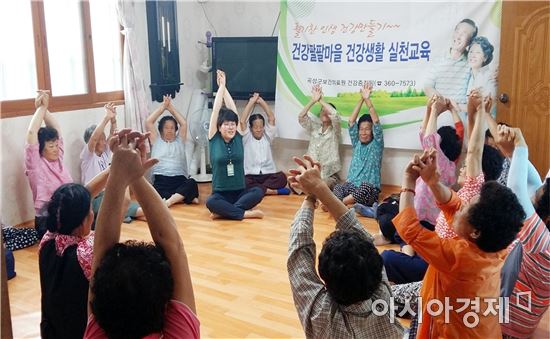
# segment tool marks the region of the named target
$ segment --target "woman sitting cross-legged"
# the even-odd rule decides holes
[[[198,186],[194,179],[189,177],[184,145],[187,134],[187,122],[183,117],[175,108],[169,96],[165,95],[162,103],[146,120],[145,126],[147,131],[150,132],[150,139],[152,146],[151,157],[158,159],[160,161],[152,168],[153,181],[153,185],[162,198],[166,199],[166,203],[168,207],[176,203],[183,202],[187,204],[193,203],[198,204]],[[171,115],[165,116],[160,119],[158,123],[158,131],[155,127],[155,122],[166,109]]]
[[[238,220],[245,218],[263,218],[263,213],[260,209],[252,210],[262,199],[264,195],[262,189],[258,187],[245,188],[243,139],[236,107],[234,102],[226,87],[226,80],[224,71],[217,70],[217,80],[219,88],[216,94],[208,132],[210,152],[210,160],[212,167],[212,194],[207,200],[206,205],[212,214],[211,218],[222,218]],[[224,101],[228,108],[221,108]]]
[[[124,130],[110,140],[113,157],[110,176],[105,191],[104,202],[101,206],[97,220],[94,247],[94,258],[92,266],[92,279],[89,291],[88,322],[84,338],[200,338],[199,321],[196,316],[193,288],[185,249],[173,218],[165,204],[155,190],[142,175],[158,161],[154,159],[146,160],[144,142],[146,135],[128,130]],[[153,243],[130,241],[119,243],[121,228],[121,213],[125,192],[128,186],[134,193],[146,216]]]
[[[370,96],[372,89],[372,85],[366,84],[360,89],[361,97],[349,119],[349,133],[352,144],[353,150],[351,163],[349,168],[347,181],[341,184],[337,184],[333,189],[334,194],[348,206],[356,203],[366,206],[371,206],[378,201],[378,196],[380,192],[380,173],[384,143],[383,132],[378,115],[371,101]],[[368,114],[362,115],[356,125],[356,121],[363,102],[368,106]]]
[[[43,208],[57,188],[63,184],[73,182],[71,175],[63,163],[64,153],[64,144],[59,123],[48,110],[49,100],[49,91],[39,91],[35,102],[36,110],[30,122],[26,136],[25,155],[25,174],[28,178],[33,197],[35,212],[35,227],[38,233],[38,240],[42,237],[47,230],[46,221],[46,212]],[[45,127],[41,127],[42,122],[45,122]]]
[[[109,103],[104,106],[105,110],[105,115],[98,125],[92,125],[85,130],[84,137],[85,144],[80,154],[81,164],[81,183],[86,184],[102,171],[107,169],[111,161],[111,157],[112,153],[107,143],[109,138],[113,136],[116,130],[116,108],[113,103]],[[143,217],[143,211],[136,202],[130,202],[126,211],[124,211],[125,217],[124,222],[131,222],[132,218]],[[100,192],[92,201],[92,205],[95,217],[97,216],[103,197],[104,192]],[[110,124],[110,132],[108,137],[105,136],[104,129],[109,122]],[[128,190],[126,193],[126,199],[130,200],[130,194]]]
[[[289,194],[290,190],[287,187],[287,176],[281,171],[277,171],[273,158],[271,149],[271,145],[277,133],[275,122],[275,117],[272,110],[258,93],[253,94],[245,108],[240,119],[241,129],[244,133],[243,137],[244,155],[244,165],[246,185],[247,188],[258,186],[266,195]],[[254,114],[250,115],[257,103],[267,115],[267,125],[264,116],[260,114]]]

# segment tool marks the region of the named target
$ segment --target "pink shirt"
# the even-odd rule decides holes
[[[81,163],[81,181],[82,185],[86,185],[97,175],[108,167],[110,163],[112,153],[107,145],[105,151],[99,156],[94,152],[89,152],[88,145],[84,145],[83,149],[80,155]]]
[[[480,194],[481,187],[484,183],[484,174],[480,173],[477,177],[466,177],[463,187],[457,192],[458,197],[460,198],[462,202],[469,202],[471,199]],[[441,212],[438,217],[436,222],[435,229],[440,238],[446,239],[449,238],[454,238],[458,236],[454,231],[452,227],[449,226],[442,212]]]
[[[147,335],[144,339],[162,338],[167,339],[175,338],[182,339],[189,339],[200,338],[200,322],[194,313],[190,310],[188,306],[181,302],[176,300],[172,300],[168,302],[164,320],[164,327],[162,333],[158,333]],[[106,334],[96,321],[92,313],[88,319],[88,323],[84,335],[84,339],[102,339],[107,338]]]
[[[437,163],[438,171],[440,174],[440,182],[446,186],[450,186],[454,184],[456,180],[455,172],[456,168],[455,163],[449,160],[442,151],[440,147],[441,138],[437,132],[429,135],[425,135],[421,132],[419,135],[423,149],[425,150],[434,147],[437,151]],[[434,225],[441,210],[437,206],[432,193],[429,188],[421,178],[418,178],[416,184],[414,203],[418,220],[425,220]]]
[[[63,139],[59,137],[59,156],[58,160],[50,162],[40,155],[39,150],[39,144],[26,144],[25,149],[25,173],[28,177],[30,186],[32,191],[35,210],[35,215],[40,216],[40,210],[50,199],[54,191],[63,184],[73,182],[72,178],[63,163],[64,148],[63,147]]]

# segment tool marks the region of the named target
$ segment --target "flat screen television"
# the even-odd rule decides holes
[[[259,92],[262,97],[266,100],[275,100],[277,61],[277,37],[213,37],[212,42],[212,86],[214,93],[218,89],[215,72],[217,68],[225,71],[227,79],[226,85],[234,99],[243,100],[247,100],[253,92]]]

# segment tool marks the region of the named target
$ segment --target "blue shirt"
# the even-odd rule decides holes
[[[372,131],[373,135],[372,141],[365,145],[359,141],[358,123],[355,123],[348,129],[353,148],[352,157],[347,180],[357,186],[359,186],[362,182],[366,182],[380,189],[380,173],[384,144],[382,127],[380,123],[374,123]]]

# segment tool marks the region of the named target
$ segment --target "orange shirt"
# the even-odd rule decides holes
[[[417,253],[429,263],[420,294],[422,298],[421,315],[417,338],[502,338],[499,322],[498,299],[500,293],[500,271],[507,253],[506,249],[495,253],[485,252],[478,248],[476,244],[462,238],[442,239],[434,232],[426,229],[420,225],[413,207],[409,207],[400,213],[392,220],[401,238],[414,248]],[[461,201],[454,191],[450,201],[445,204],[438,204],[450,225],[455,212],[461,207]],[[432,304],[432,313],[427,308],[428,303],[435,303],[434,299],[440,300],[441,305],[449,304],[452,308],[447,307],[448,315],[442,310],[438,313],[438,304]],[[475,322],[476,316],[479,321],[476,326],[470,328],[465,324]],[[487,308],[496,310],[484,315]]]

